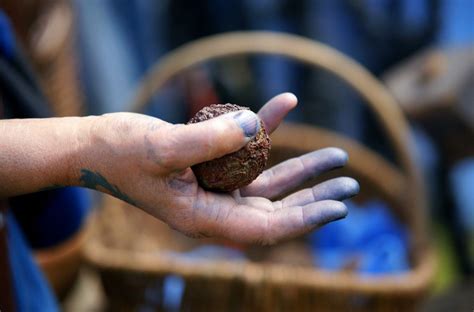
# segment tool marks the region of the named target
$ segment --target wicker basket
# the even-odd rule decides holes
[[[270,162],[275,163],[325,146],[338,146],[348,151],[351,159],[344,173],[356,177],[361,183],[362,193],[358,198],[377,196],[384,198],[410,231],[411,242],[410,253],[412,268],[404,274],[363,277],[350,272],[327,272],[310,266],[244,261],[225,261],[221,260],[189,261],[175,253],[209,241],[193,240],[171,230],[166,225],[114,198],[106,197],[95,221],[94,232],[85,249],[86,260],[99,271],[112,310],[128,311],[153,306],[159,311],[163,306],[162,295],[163,279],[169,275],[180,275],[185,281],[185,290],[181,303],[181,310],[248,311],[413,311],[427,291],[434,272],[435,260],[427,239],[424,192],[418,174],[407,147],[408,131],[406,122],[393,100],[379,83],[363,68],[331,48],[297,36],[265,32],[219,34],[184,46],[165,57],[155,66],[142,83],[133,110],[141,111],[154,93],[178,73],[200,62],[236,54],[263,53],[280,54],[329,71],[344,80],[362,95],[381,122],[396,153],[399,169],[358,143],[332,132],[314,127],[295,124],[283,124],[272,136],[272,150]]]

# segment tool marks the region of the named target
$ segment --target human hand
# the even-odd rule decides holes
[[[343,166],[347,161],[347,154],[340,149],[329,148],[313,152],[284,162],[264,172],[248,186],[230,193],[216,193],[207,191],[199,186],[190,166],[228,154],[241,148],[257,133],[259,121],[256,114],[250,112],[240,113],[227,114],[201,123],[186,125],[177,125],[144,115],[128,113],[113,113],[98,117],[92,126],[89,156],[81,160],[78,181],[80,185],[108,193],[141,208],[181,232],[194,237],[218,236],[241,242],[269,244],[310,231],[329,222],[346,216],[348,208],[340,201],[355,195],[359,189],[358,182],[349,178],[336,178],[292,194],[279,201],[270,200],[299,185],[306,180],[328,170]],[[269,134],[274,130],[289,111],[296,106],[297,101],[294,95],[287,93],[274,97],[259,111],[258,116],[264,123]]]

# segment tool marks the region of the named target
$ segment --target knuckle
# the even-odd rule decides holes
[[[209,127],[204,130],[202,142],[202,147],[208,151],[210,155],[223,155],[229,153],[230,150],[234,149],[236,145],[236,141],[239,142],[239,141],[235,139],[235,132],[232,125],[231,121],[224,119],[220,120],[217,120],[211,123]]]
[[[174,169],[180,157],[184,157],[180,153],[182,142],[180,142],[180,134],[181,130],[184,125],[172,125],[167,131],[161,134],[158,140],[160,142],[157,151],[158,159],[158,163],[163,167],[167,169]]]
[[[176,159],[177,156],[175,151],[171,148],[163,148],[163,150],[159,151],[158,156],[158,161],[159,165],[167,169],[172,169],[175,167]]]
[[[204,133],[199,143],[201,149],[204,150],[208,151],[208,153],[212,153],[216,148],[217,145],[213,139],[213,137],[210,131]]]
[[[235,122],[227,118],[220,118],[211,123],[211,127],[208,128],[208,133],[209,137],[214,138],[217,140],[221,140],[222,138],[226,138],[233,133],[236,126],[235,127]]]

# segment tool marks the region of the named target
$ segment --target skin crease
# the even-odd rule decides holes
[[[0,199],[58,186],[83,186],[113,195],[138,207],[167,223],[172,227],[192,237],[217,236],[248,243],[270,244],[311,231],[329,222],[346,216],[348,208],[340,201],[358,194],[359,184],[351,178],[340,177],[290,195],[279,202],[270,200],[325,171],[343,166],[347,161],[347,153],[337,148],[322,149],[282,163],[264,172],[250,185],[230,193],[213,193],[200,188],[190,166],[236,151],[246,144],[251,138],[245,136],[241,120],[237,120],[233,112],[204,122],[190,125],[176,125],[148,116],[131,113],[113,113],[100,116],[15,120],[0,121]],[[248,126],[262,121],[270,134],[297,103],[296,97],[289,92],[273,97],[257,114],[249,113],[243,123]]]

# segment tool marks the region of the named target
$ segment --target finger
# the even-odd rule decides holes
[[[290,159],[275,166],[265,171],[254,181],[249,185],[241,189],[241,196],[260,196],[268,198],[273,198],[283,193],[296,187],[305,181],[326,171],[344,166],[348,160],[348,156],[346,152],[337,148],[326,148],[303,155],[299,157]]]
[[[315,202],[325,200],[334,200],[341,201],[353,197],[359,192],[360,188],[358,182],[352,178],[344,177],[332,179],[316,185],[314,187],[301,190],[286,197],[282,200],[280,206],[284,208],[294,206],[303,206]]]
[[[278,126],[289,111],[296,107],[297,103],[297,99],[295,95],[291,93],[283,93],[274,97],[270,100],[259,110],[258,114],[262,121],[264,122],[265,128],[269,134],[273,132]]]
[[[219,220],[217,218],[212,227],[215,231],[210,235],[218,235],[236,241],[246,243],[271,244],[306,233],[329,222],[344,218],[347,214],[347,208],[341,201],[320,201],[303,206],[291,207],[270,212],[247,206],[237,206],[227,212],[226,218]]]
[[[162,165],[167,168],[172,170],[185,168],[193,165],[199,163],[218,158],[238,150],[250,141],[260,129],[260,120],[256,114],[248,110],[243,110],[230,113],[198,123],[177,126],[161,137],[161,149],[158,153]]]
[[[289,207],[274,211],[271,215],[264,241],[265,244],[271,244],[307,233],[328,223],[334,221],[344,218],[348,213],[346,205],[339,201],[327,200],[315,202],[304,206]]]

